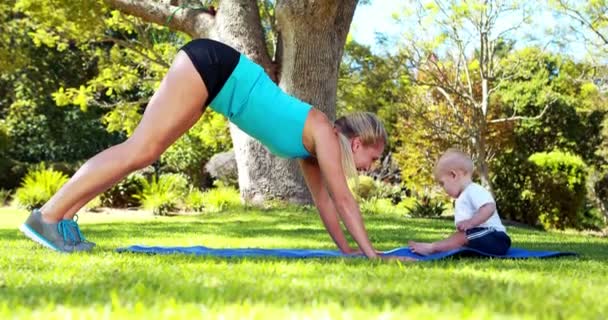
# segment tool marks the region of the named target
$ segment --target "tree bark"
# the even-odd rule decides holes
[[[109,5],[124,12],[158,24],[167,24],[173,29],[185,32],[196,38],[207,37],[221,41],[233,47],[261,65],[283,90],[323,111],[331,118],[335,118],[338,72],[346,38],[358,0],[277,0],[275,10],[279,35],[276,62],[269,56],[259,14],[259,9],[255,0],[221,0],[214,15],[200,10],[182,9],[167,2],[155,2],[148,0],[105,0]],[[295,203],[312,203],[311,198],[295,160],[286,160],[273,156],[258,142],[249,137],[235,126],[230,125],[239,175],[239,188],[244,202],[259,203],[269,199],[280,199]]]

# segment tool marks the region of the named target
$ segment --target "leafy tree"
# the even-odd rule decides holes
[[[517,122],[502,149],[492,161],[493,179],[498,203],[502,214],[507,218],[530,223],[536,223],[536,216],[531,213],[531,205],[525,197],[525,191],[534,186],[531,182],[537,180],[538,170],[528,159],[534,154],[559,150],[576,155],[582,159],[593,173],[605,164],[605,160],[598,151],[602,149],[603,140],[601,135],[602,125],[608,111],[608,102],[595,84],[582,78],[593,66],[575,62],[565,56],[543,53],[537,48],[528,48],[515,53],[502,61],[507,70],[517,65],[517,71],[496,93],[494,104],[501,106],[505,115],[528,117],[539,113],[544,107],[544,97],[550,96],[554,101],[544,117]],[[560,201],[558,194],[550,194],[548,190],[544,198],[553,197],[556,203]]]
[[[110,119],[126,118],[133,124],[137,118],[135,105],[144,104],[148,94],[142,94],[135,99],[125,99],[122,95],[134,89],[134,83],[141,87],[136,92],[155,88],[160,74],[164,72],[162,65],[174,55],[180,41],[184,42],[184,36],[170,33],[165,36],[177,38],[165,44],[145,40],[149,33],[155,34],[165,24],[171,31],[181,31],[193,38],[208,37],[221,40],[242,52],[264,67],[271,77],[276,80],[281,88],[324,111],[331,117],[335,116],[336,90],[339,66],[347,34],[358,0],[322,1],[275,1],[264,1],[259,4],[254,0],[188,1],[105,0],[105,4],[98,0],[67,1],[63,0],[20,0],[25,12],[42,27],[37,33],[49,44],[62,45],[62,39],[76,39],[83,34],[92,35],[85,38],[115,44],[131,50],[111,49],[109,57],[130,60],[138,54],[147,58],[135,68],[122,68],[118,65],[110,66],[101,75],[107,79],[89,82],[87,86],[66,88],[54,97],[59,104],[75,103],[84,107],[105,94],[112,103],[120,103],[124,108],[114,112],[124,113],[126,117],[115,116]],[[246,176],[240,188],[243,197],[248,200],[260,200],[277,197],[298,202],[310,202],[310,197],[296,163],[274,157],[248,136],[231,126],[231,134],[235,147],[240,175]],[[114,33],[104,33],[108,26]],[[154,23],[158,26],[141,23],[142,21]],[[151,43],[143,48],[138,45]],[[71,35],[62,38],[59,34]]]
[[[0,99],[0,116],[11,142],[6,154],[10,159],[33,163],[41,161],[73,161],[85,159],[118,140],[119,135],[108,135],[99,119],[105,112],[96,107],[86,111],[71,107],[62,110],[56,108],[51,94],[62,86],[79,86],[95,73],[96,69],[90,55],[76,46],[67,42],[65,47],[49,47],[41,44],[36,37],[36,26],[21,9],[19,1],[11,1],[0,6],[0,16],[4,19],[2,36],[8,39],[11,47],[0,46],[0,81],[3,93]]]
[[[481,1],[437,0],[435,1],[411,1],[415,20],[401,47],[401,53],[408,58],[408,63],[412,70],[412,81],[429,93],[425,99],[454,125],[441,127],[434,125],[428,127],[444,136],[444,141],[448,143],[457,142],[461,148],[473,155],[482,184],[491,189],[488,167],[488,162],[492,157],[492,152],[489,148],[493,134],[490,125],[494,123],[523,120],[521,117],[497,118],[496,106],[492,105],[492,96],[510,74],[509,70],[499,70],[501,57],[509,50],[509,42],[505,40],[509,33],[528,20],[528,8],[506,1]],[[521,19],[521,23],[505,30],[499,28],[498,21],[508,15]],[[428,115],[427,109],[423,108],[414,115],[424,120]]]

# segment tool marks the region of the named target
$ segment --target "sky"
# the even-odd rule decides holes
[[[394,21],[392,17],[392,13],[402,13],[405,9],[405,1],[393,0],[372,0],[370,5],[357,5],[350,32],[355,41],[372,46],[373,51],[377,53],[387,50],[390,52],[394,50],[394,46],[385,47],[381,47],[376,44],[376,33],[384,33],[389,38],[399,39],[399,36],[406,30],[407,26],[401,25]],[[574,41],[569,41],[568,47],[559,47],[550,40],[555,39],[563,39],[550,33],[546,35],[544,34],[545,30],[550,30],[564,23],[563,19],[556,17],[548,10],[543,10],[532,14],[532,25],[520,28],[511,34],[517,41],[517,47],[522,47],[530,44],[526,39],[526,34],[533,34],[539,37],[538,42],[540,46],[546,47],[550,51],[567,53],[577,59],[583,59],[587,51],[581,44]],[[503,30],[517,24],[521,18],[519,16],[507,17],[497,21],[498,28]]]
[[[396,0],[372,0],[372,3],[368,5],[358,5],[355,12],[351,26],[350,32],[354,40],[358,42],[370,45],[375,47],[375,36],[376,32],[385,33],[390,36],[398,36],[402,27],[395,23],[391,16],[393,12],[399,12],[403,7],[403,2]]]

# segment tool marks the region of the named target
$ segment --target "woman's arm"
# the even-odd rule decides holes
[[[359,207],[348,187],[341,163],[341,151],[337,135],[333,127],[326,118],[317,120],[313,134],[314,148],[319,168],[328,190],[336,209],[349,232],[357,243],[362,252],[369,258],[378,256],[371,244],[364,226]]]
[[[313,158],[310,158],[299,161],[303,174],[315,204],[319,212],[322,221],[326,229],[340,250],[344,253],[350,254],[356,251],[351,248],[350,247],[342,231],[337,213],[332,201],[325,187],[317,161]]]

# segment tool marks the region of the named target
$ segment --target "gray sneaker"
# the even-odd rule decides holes
[[[53,250],[63,252],[86,251],[90,251],[95,244],[87,241],[81,233],[76,220],[62,220],[57,223],[47,223],[42,220],[42,215],[40,211],[36,209],[30,215],[24,224],[21,225],[20,229],[27,237],[44,246]]]

